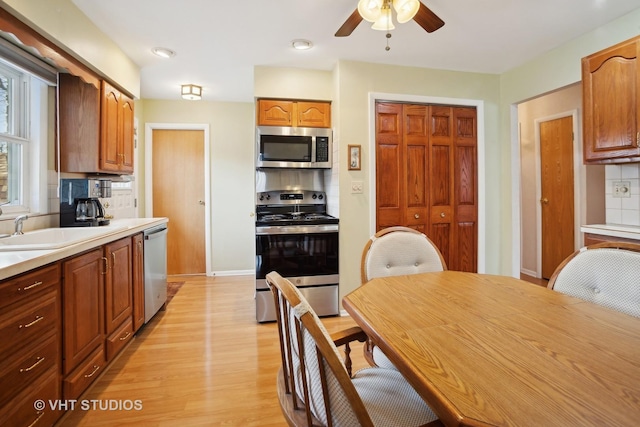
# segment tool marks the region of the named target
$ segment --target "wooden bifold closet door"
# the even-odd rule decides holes
[[[439,247],[450,270],[477,271],[477,138],[476,108],[472,107],[376,102],[376,230],[396,225],[404,225],[425,233]]]

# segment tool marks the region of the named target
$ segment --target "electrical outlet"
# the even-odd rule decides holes
[[[629,198],[631,197],[630,186],[630,182],[628,181],[617,181],[613,183],[613,197],[616,198]]]
[[[362,194],[363,192],[363,182],[361,181],[352,181],[351,186],[351,193],[354,194]]]

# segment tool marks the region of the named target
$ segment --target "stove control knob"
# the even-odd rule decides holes
[[[323,195],[321,193],[319,196],[318,194],[318,199],[322,200],[323,199]]]
[[[260,201],[263,201],[264,199],[264,195],[261,195],[259,198]]]
[[[318,197],[315,193],[312,195],[312,199],[314,199],[314,200],[318,198]]]
[[[268,194],[266,197],[267,200],[270,200],[271,196]]]

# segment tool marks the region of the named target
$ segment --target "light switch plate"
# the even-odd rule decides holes
[[[613,197],[616,198],[629,198],[631,197],[630,186],[630,182],[628,181],[615,181],[613,184]]]

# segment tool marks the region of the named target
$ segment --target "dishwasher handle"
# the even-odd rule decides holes
[[[149,240],[161,237],[167,234],[169,229],[165,228],[159,228],[149,232],[148,235],[145,231],[144,236],[144,240]]]

